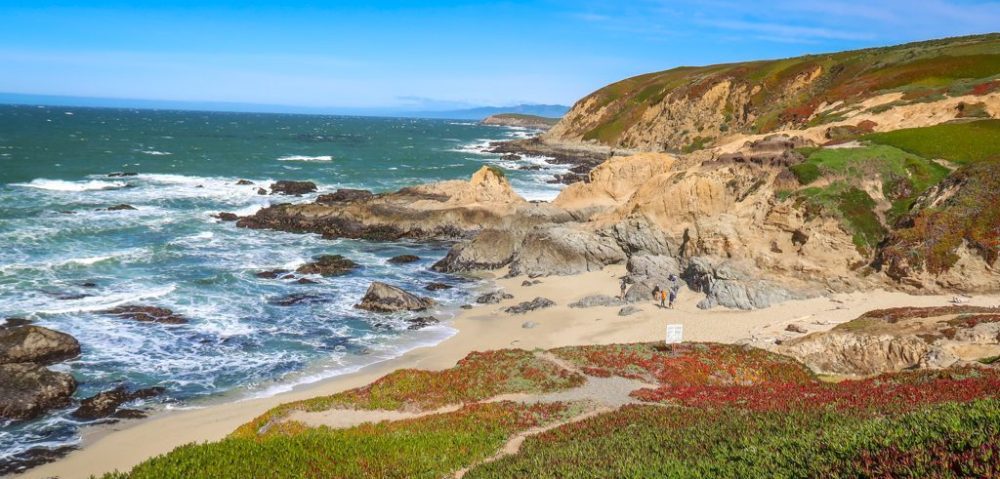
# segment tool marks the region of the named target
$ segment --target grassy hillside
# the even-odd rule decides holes
[[[580,100],[553,131],[552,137],[562,140],[590,140],[613,146],[680,151],[732,132],[763,133],[786,127],[802,127],[840,120],[844,113],[863,100],[884,93],[899,92],[903,95],[892,105],[880,105],[872,108],[885,108],[966,94],[985,95],[1000,89],[1000,34],[936,40],[897,46],[775,60],[680,68],[633,77],[607,86]],[[673,115],[663,115],[662,110],[672,104],[677,105]],[[976,107],[971,105],[967,114],[976,116]],[[839,104],[821,111],[820,106]]]

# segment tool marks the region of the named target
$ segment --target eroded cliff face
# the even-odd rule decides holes
[[[578,101],[564,118],[543,136],[547,141],[593,143],[614,147],[654,151],[686,152],[722,144],[741,136],[793,130],[815,129],[821,134],[830,127],[847,125],[874,118],[883,129],[923,126],[955,118],[954,106],[985,103],[974,110],[997,117],[997,66],[1000,59],[1000,35],[993,34],[900,45],[891,47],[777,60],[682,68],[638,76],[609,85]]]

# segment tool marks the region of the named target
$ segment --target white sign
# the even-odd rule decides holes
[[[666,331],[665,344],[672,344],[681,343],[683,340],[683,324],[668,324],[666,327]]]

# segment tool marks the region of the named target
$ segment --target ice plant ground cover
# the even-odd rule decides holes
[[[709,343],[662,344],[646,343],[555,348],[548,351],[503,350],[472,354],[453,368],[442,371],[398,370],[365,387],[321,398],[284,405],[252,421],[221,442],[185,446],[109,478],[348,477],[445,477],[466,468],[468,478],[561,477],[915,477],[950,478],[998,477],[1000,467],[1000,371],[989,367],[887,374],[865,379],[825,383],[794,359],[750,347]],[[619,376],[659,386],[632,391],[636,403],[595,415],[592,403],[485,402],[495,396],[515,392],[537,395],[575,388],[587,380],[584,375],[594,378]],[[341,409],[431,411],[447,405],[463,405],[459,410],[392,422],[369,423],[345,429],[311,426],[285,418],[293,410],[318,411]],[[503,445],[520,433],[528,437],[513,451]],[[513,454],[494,457],[502,448]]]

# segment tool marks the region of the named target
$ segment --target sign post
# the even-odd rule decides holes
[[[680,343],[683,342],[683,324],[667,324],[666,329],[665,342],[667,345]]]

